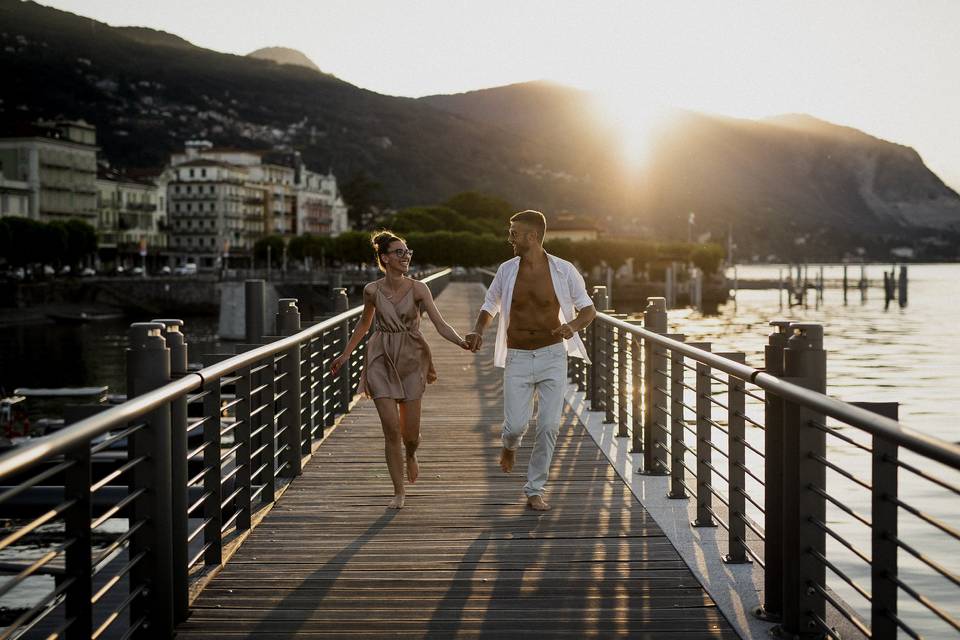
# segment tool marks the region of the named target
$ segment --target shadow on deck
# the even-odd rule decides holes
[[[501,371],[492,366],[492,338],[477,357],[461,351],[425,327],[441,381],[427,389],[423,407],[420,479],[407,489],[407,507],[398,513],[384,509],[392,493],[383,456],[382,435],[373,402],[363,400],[347,415],[241,549],[193,602],[191,617],[178,628],[177,638],[408,637],[525,637],[736,638],[735,633],[654,521],[632,495],[569,407],[565,411],[547,495],[554,509],[543,515],[526,510],[521,489],[533,439],[532,430],[519,453],[515,473],[505,476],[496,464],[502,408],[500,397]],[[485,291],[480,284],[453,283],[438,302],[447,320],[462,330],[470,325]]]

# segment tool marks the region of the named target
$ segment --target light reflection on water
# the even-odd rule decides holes
[[[959,442],[960,394],[955,390],[960,370],[960,322],[960,265],[909,265],[909,301],[903,310],[895,302],[885,309],[882,288],[869,289],[866,301],[861,301],[859,290],[851,289],[845,306],[841,289],[827,289],[819,309],[811,296],[809,307],[780,307],[777,290],[739,290],[736,303],[723,304],[717,315],[705,316],[690,310],[671,310],[670,331],[685,334],[690,341],[712,341],[714,351],[743,351],[750,366],[763,367],[763,352],[772,319],[823,323],[825,331],[824,347],[827,351],[828,394],[846,401],[899,402],[900,420],[909,427],[948,442]],[[960,542],[901,509],[898,537],[956,574],[960,572]],[[899,473],[899,499],[955,528],[960,528],[960,503],[955,495],[905,471]],[[958,588],[903,551],[899,555],[901,579],[956,617],[960,616],[960,594]],[[955,632],[902,591],[899,605],[902,617],[925,637],[955,637]],[[870,520],[870,492],[828,469],[827,492]],[[871,464],[869,455],[830,437],[828,459],[870,484]],[[870,530],[843,511],[828,504],[828,525],[870,557]],[[870,578],[868,567],[848,550],[828,537],[828,557],[869,592]],[[959,487],[960,473],[903,451],[900,458]],[[828,570],[828,583],[869,620],[869,604]],[[778,278],[778,267],[738,267],[739,280]],[[831,423],[848,435],[869,446],[870,438],[859,431]],[[748,415],[762,422],[763,407],[748,397]],[[762,431],[748,426],[748,442],[762,444]],[[867,267],[867,277],[882,283],[882,266]],[[824,278],[840,280],[842,267],[826,267]],[[763,491],[747,477],[748,492],[759,497]],[[763,463],[748,451],[747,465],[759,469]],[[849,269],[851,283],[859,277],[859,267]],[[762,520],[762,515],[748,504],[751,517]],[[819,270],[809,269],[811,280]]]

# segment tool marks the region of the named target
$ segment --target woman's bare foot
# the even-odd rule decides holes
[[[503,448],[499,459],[499,463],[504,473],[509,473],[511,472],[515,462],[515,451]]]
[[[407,479],[412,485],[416,481],[419,475],[419,467],[418,460],[415,453],[414,454],[406,456],[406,461]]]
[[[404,505],[405,497],[404,493],[399,495],[395,495],[392,500],[388,504],[388,509],[402,509]]]
[[[538,495],[532,495],[528,497],[527,503],[527,507],[532,510],[537,511],[546,511],[550,510],[550,506],[543,500],[542,496]]]

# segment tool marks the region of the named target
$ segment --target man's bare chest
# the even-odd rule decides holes
[[[549,272],[534,273],[519,273],[514,287],[511,305],[515,307],[555,308],[559,305]]]

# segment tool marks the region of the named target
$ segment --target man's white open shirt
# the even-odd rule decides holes
[[[493,316],[500,312],[495,351],[495,367],[505,367],[507,350],[507,329],[509,322],[512,297],[520,264],[520,257],[516,257],[501,264],[492,283],[487,291],[485,301],[481,309]],[[553,287],[560,306],[559,318],[562,323],[568,323],[574,319],[578,310],[594,305],[586,290],[584,279],[572,263],[547,253]],[[564,342],[568,354],[589,361],[585,346],[576,332],[572,338]]]

